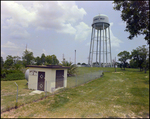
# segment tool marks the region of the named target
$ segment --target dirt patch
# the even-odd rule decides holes
[[[119,105],[115,105],[112,107],[117,108],[121,108],[121,106]]]
[[[14,95],[14,93],[10,92],[6,93],[1,94],[1,97],[10,95]]]
[[[119,79],[112,79],[108,81],[116,81],[123,82],[125,80]]]
[[[19,94],[21,95],[17,95],[20,96],[25,96],[27,94]]]
[[[114,73],[124,73],[122,72],[111,72]]]

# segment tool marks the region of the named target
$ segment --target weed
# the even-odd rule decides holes
[[[18,108],[18,102],[15,103],[15,108]]]
[[[10,105],[7,105],[6,107],[6,111],[9,111],[10,109]]]

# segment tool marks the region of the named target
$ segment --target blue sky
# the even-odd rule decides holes
[[[74,63],[75,53],[76,49],[76,63],[80,62],[81,63],[88,63],[88,59],[90,46],[91,35],[92,29],[91,25],[93,21],[93,17],[99,14],[104,14],[108,16],[110,25],[111,34],[111,41],[112,59],[118,59],[117,54],[120,52],[125,50],[129,52],[138,47],[138,46],[147,45],[147,43],[142,35],[134,38],[133,40],[128,40],[129,33],[124,31],[125,29],[125,24],[121,18],[121,12],[113,10],[113,6],[112,1],[74,1],[76,2],[70,1],[47,1],[43,2],[31,1],[20,1],[22,2],[14,1],[2,1],[1,4],[1,55],[5,61],[7,55],[17,56],[21,57],[27,45],[28,50],[33,52],[34,57],[39,56],[43,53],[46,55],[51,55],[55,54],[61,63],[63,55],[64,54],[65,59]]]

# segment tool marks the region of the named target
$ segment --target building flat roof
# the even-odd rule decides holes
[[[44,65],[46,66],[42,65],[44,66],[40,65],[26,65],[26,67],[40,68],[44,68],[55,69],[67,69],[71,67],[62,66],[58,65]]]

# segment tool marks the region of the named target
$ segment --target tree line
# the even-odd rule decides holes
[[[119,60],[121,62],[120,64],[120,68],[124,68],[125,71],[125,68],[129,67],[130,68],[140,68],[140,71],[143,71],[144,68],[146,74],[146,70],[148,70],[149,68],[149,51],[147,47],[146,49],[146,45],[142,45],[144,46],[140,46],[135,49],[132,50],[131,53],[127,51],[123,51],[118,54]],[[128,65],[127,60],[130,59],[130,61]]]
[[[33,54],[34,53],[27,50],[26,49],[23,53],[23,56],[21,57],[17,56],[13,56],[9,55],[7,56],[5,61],[4,61],[2,56],[1,58],[1,69],[15,69],[17,70],[21,68],[21,67],[25,67],[27,65],[49,65],[54,64],[52,65],[57,65],[59,64],[59,60],[57,58],[54,54],[52,55],[48,55],[46,56],[43,52],[41,56],[34,57]],[[22,61],[21,59],[22,57]]]
[[[54,54],[52,55],[47,55],[47,56],[43,53],[42,52],[41,56],[34,57],[33,54],[34,53],[27,50],[25,50],[22,57],[17,56],[13,56],[9,55],[7,56],[5,61],[4,61],[2,56],[1,58],[1,80],[7,81],[10,80],[17,80],[24,79],[24,75],[26,68],[25,70],[26,65],[58,65],[67,66],[71,68],[67,69],[68,70],[68,74],[66,75],[70,76],[74,76],[76,72],[77,67],[71,62],[66,61],[64,57],[63,61],[60,64],[59,61],[55,55]]]

